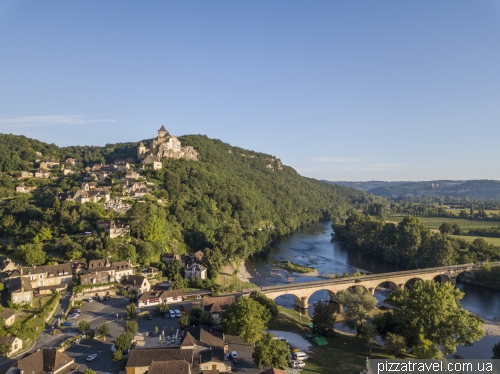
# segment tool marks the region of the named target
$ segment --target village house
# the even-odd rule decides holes
[[[194,264],[189,266],[185,269],[185,278],[188,279],[206,279],[207,269],[202,265],[198,264]]]
[[[70,262],[62,264],[27,267],[21,266],[18,271],[13,273],[9,279],[9,283],[11,294],[11,301],[14,303],[22,303],[31,302],[33,295],[33,291],[37,291],[40,295],[45,294],[49,294],[54,290],[61,291],[65,290],[72,280],[72,270]]]
[[[149,266],[149,267],[141,269],[140,274],[148,278],[155,278],[158,273],[158,268]]]
[[[0,313],[0,317],[3,318],[7,327],[11,326],[15,321],[16,316],[15,312],[9,309],[5,309],[1,312]]]
[[[200,326],[190,327],[185,329],[186,332],[180,346],[180,350],[187,349],[192,349],[194,353],[193,357],[193,361],[198,364],[200,370],[219,370],[219,372],[231,372],[231,365],[225,363],[225,355],[228,351],[228,347],[225,343],[224,335],[221,329],[214,327]]]
[[[66,158],[66,163],[70,164],[71,166],[76,167],[78,164],[78,160],[74,158],[68,158],[67,160]]]
[[[97,224],[98,229],[103,230],[110,238],[125,237],[130,235],[130,225],[120,221],[116,220],[108,220],[106,221],[98,221]]]
[[[21,172],[15,174],[15,177],[19,179],[22,179],[29,178],[33,177],[33,173],[25,171],[21,171]]]
[[[98,186],[99,185],[95,182],[91,182],[85,181],[87,182],[83,182],[81,186],[81,189],[85,191],[91,191],[95,190]]]
[[[78,366],[70,356],[55,349],[40,349],[38,351],[24,355],[19,361],[15,362],[9,370],[7,370],[6,374],[65,374],[77,369]]]
[[[204,311],[210,312],[215,324],[220,324],[221,322],[222,313],[226,311],[229,306],[235,303],[236,299],[234,295],[227,296],[207,297],[203,298],[203,305],[202,307]]]
[[[70,175],[75,173],[76,172],[72,170],[70,166],[65,166],[61,168],[61,172],[66,176],[66,175]]]
[[[138,172],[130,170],[128,170],[124,178],[126,179],[130,179],[134,180],[142,178],[141,177],[141,176]]]
[[[151,154],[148,154],[142,161],[141,159],[141,164],[143,164],[143,168],[147,168],[148,167],[153,169],[154,170],[158,170],[162,168],[162,163],[159,157],[155,155]]]
[[[14,336],[10,337],[4,336],[0,336],[0,345],[8,344],[11,348],[9,354],[8,352],[7,356],[12,356],[22,348],[22,340],[19,338]]]
[[[83,180],[86,181],[93,181],[98,179],[97,175],[94,173],[86,173],[85,175],[84,173]]]
[[[103,207],[107,210],[113,210],[119,213],[122,213],[127,211],[131,208],[131,204],[125,203],[119,198],[114,198],[104,203]]]
[[[177,260],[182,262],[181,256],[173,253],[164,253],[161,258],[164,263],[168,266],[170,265],[172,261]]]
[[[193,349],[186,349],[182,350],[177,348],[158,348],[148,349],[142,348],[144,349],[133,349],[130,353],[125,368],[126,374],[144,374],[149,371],[154,361],[155,367],[158,365],[165,369],[169,362],[178,361],[186,362],[191,368],[193,364]],[[184,373],[177,371],[161,371],[162,374],[169,373]],[[188,370],[185,374],[189,374]]]
[[[34,175],[36,179],[37,178],[42,178],[46,179],[50,178],[51,174],[46,170],[40,168],[40,169],[37,170]]]
[[[158,374],[173,373],[192,374],[191,365],[187,361],[183,360],[173,360],[171,361],[152,361],[151,365],[147,373],[150,374]],[[204,374],[206,373],[201,373]]]
[[[84,286],[90,285],[94,285],[105,284],[116,281],[115,280],[114,275],[109,271],[95,271],[91,272],[88,272],[90,273],[80,275],[80,284]]]
[[[35,187],[27,187],[23,184],[25,183],[21,183],[20,185],[16,186],[16,187],[15,191],[19,193],[30,193],[37,188]]]
[[[114,270],[115,278],[117,281],[121,281],[123,278],[127,278],[129,275],[133,275],[133,270],[134,266],[132,264],[130,259],[126,261],[121,261],[112,263],[111,265]]]
[[[138,189],[131,193],[131,197],[135,199],[144,197],[145,196],[149,194],[149,192],[147,188],[140,188],[142,189]]]
[[[130,165],[127,161],[123,160],[116,160],[114,164],[114,167],[119,171],[127,171],[130,169]]]
[[[60,164],[59,160],[50,158],[51,159],[46,160],[45,163],[48,166],[46,167],[52,168],[52,167],[60,165]]]
[[[168,303],[179,302],[183,301],[183,296],[184,294],[182,290],[169,290],[167,291],[152,291],[144,292],[138,299],[138,307],[148,306],[161,304]]]
[[[126,280],[122,281],[120,287],[129,291],[134,291],[138,295],[140,295],[151,290],[151,286],[149,282],[146,277],[138,275],[129,275]]]
[[[109,190],[103,189],[96,189],[92,191],[79,190],[74,193],[68,193],[68,201],[73,201],[78,202],[82,204],[89,202],[98,203],[103,199],[108,202],[110,198],[110,194]]]
[[[113,271],[111,264],[111,262],[107,259],[99,259],[97,260],[90,260],[87,266],[87,272],[104,271]]]

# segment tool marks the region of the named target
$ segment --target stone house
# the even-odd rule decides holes
[[[168,266],[170,265],[173,260],[177,260],[182,262],[181,256],[173,253],[164,253],[161,258],[164,263]]]
[[[71,166],[76,167],[78,164],[78,160],[74,158],[68,158],[67,160],[66,158],[66,163],[70,164]]]
[[[63,174],[64,175],[70,175],[75,173],[76,172],[72,170],[70,166],[64,166],[61,170],[61,171]]]
[[[170,135],[163,125],[158,131],[158,136],[150,140],[149,149],[141,142],[137,149],[137,158],[145,160],[149,156],[154,156],[156,157],[149,160],[158,159],[160,162],[162,158],[173,158],[177,159],[184,158],[193,160],[197,160],[198,154],[194,148],[189,146],[183,148],[180,141],[177,137]],[[150,160],[145,164],[151,164]],[[153,167],[155,169],[154,164]]]
[[[25,183],[21,183],[20,185],[16,186],[16,187],[15,191],[19,193],[30,193],[37,188],[35,187],[27,187],[23,184]]]
[[[151,154],[149,154],[140,162],[143,164],[143,168],[147,167],[151,167],[154,170],[158,170],[162,168],[162,163],[159,157],[155,155]]]
[[[21,171],[21,172],[15,174],[15,177],[19,178],[17,179],[22,179],[29,178],[33,177],[33,173],[25,171]]]
[[[132,264],[130,259],[126,261],[121,261],[112,263],[111,265],[114,270],[115,278],[117,281],[121,281],[123,278],[127,278],[129,275],[133,275],[134,266]]]
[[[51,174],[46,170],[40,168],[40,169],[37,170],[34,175],[36,179],[37,178],[41,178],[46,179],[50,178]]]
[[[234,303],[235,303],[236,299],[234,295],[229,296],[207,297],[203,298],[203,303],[202,307],[204,311],[207,311],[211,313],[213,319],[215,324],[220,324],[221,322],[222,313],[227,310],[228,307]]]
[[[192,264],[185,269],[185,278],[188,279],[206,279],[207,270],[203,265],[197,264]]]
[[[99,185],[95,182],[85,182],[81,184],[81,189],[85,191],[91,191],[95,190],[98,186]]]
[[[100,271],[88,272],[90,273],[80,275],[80,284],[85,286],[88,285],[96,285],[109,283],[115,281],[115,279],[112,271],[107,271],[103,270],[105,271]]]
[[[182,350],[177,348],[153,348],[151,349],[133,349],[130,353],[125,368],[126,374],[145,374],[153,366],[153,362],[155,363],[154,367],[160,366],[164,369],[166,368],[169,362],[178,361],[186,362],[191,368],[193,364],[193,349],[186,349]],[[178,371],[172,371],[172,372],[164,370],[161,374],[170,373],[182,373]]]
[[[131,179],[133,180],[142,178],[141,177],[141,175],[134,171],[130,170],[126,172],[125,179]]]
[[[173,360],[171,361],[152,361],[151,365],[148,371],[148,374],[158,374],[173,373],[192,374],[191,365],[187,361],[183,360]]]
[[[46,160],[45,163],[49,168],[53,168],[52,167],[60,165],[60,164],[59,160],[50,158],[51,159]]]
[[[5,374],[45,374],[49,373],[54,374],[63,374],[70,373],[72,369],[76,369],[78,366],[71,357],[55,349],[41,349],[36,352],[24,355],[19,361],[15,362],[12,366]]]
[[[7,344],[11,347],[11,349],[7,356],[12,356],[22,348],[22,340],[19,338],[14,336],[10,337],[4,336],[0,336],[0,345]]]
[[[130,235],[130,225],[120,221],[116,220],[108,220],[104,221],[97,221],[97,227],[107,233],[110,238],[125,237]]]
[[[67,285],[71,283],[73,277],[71,263],[65,263],[63,264],[27,267],[21,266],[18,272],[12,275],[10,281],[11,301],[15,303],[20,303],[31,302],[35,289],[40,294],[48,294],[55,290],[61,291],[67,288]]]
[[[82,204],[89,202],[98,203],[103,197],[105,201],[109,201],[110,197],[110,193],[109,190],[101,189],[95,189],[97,190],[90,191],[80,190],[74,193],[75,194],[68,193],[68,200],[78,202]]]
[[[225,343],[224,334],[220,328],[203,326],[196,326],[184,329],[186,332],[180,346],[180,350],[187,349],[192,349],[194,353],[193,357],[193,361],[199,365],[199,370],[219,370],[219,372],[231,372],[231,365],[226,364],[225,359],[225,355],[228,351],[228,347]]]
[[[162,304],[164,303],[181,302],[183,301],[183,296],[184,294],[182,290],[170,290],[166,291],[152,291],[144,292],[138,299],[138,307]]]
[[[15,322],[16,315],[15,312],[9,309],[5,309],[0,313],[0,317],[4,319],[5,323],[5,325],[9,327],[10,326]]]
[[[123,160],[116,160],[114,164],[115,168],[119,171],[127,171],[130,169],[130,165],[127,161]]]
[[[133,290],[138,295],[140,295],[151,290],[151,286],[149,282],[146,277],[137,275],[129,275],[126,280],[122,281],[121,283],[122,287],[128,290]]]

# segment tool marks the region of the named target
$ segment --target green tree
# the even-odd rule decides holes
[[[125,309],[125,311],[127,318],[133,318],[137,317],[137,312],[136,307],[134,303],[130,303],[132,304],[127,305]]]
[[[445,354],[450,354],[456,351],[456,345],[471,345],[475,341],[480,339],[485,334],[481,327],[482,321],[470,315],[468,311],[462,310],[460,302],[464,294],[450,283],[427,282],[417,281],[413,287],[388,296],[387,301],[398,308],[393,314],[394,320],[409,346],[417,346],[420,340],[427,339],[432,343],[443,347]]]
[[[158,326],[156,326],[154,327],[155,335],[156,337],[158,334],[159,329]]]
[[[500,342],[495,345],[494,346],[492,350],[493,352],[493,359],[500,359]]]
[[[223,266],[223,258],[222,253],[220,249],[216,247],[212,249],[208,248],[204,248],[204,254],[202,260],[202,264],[207,268],[209,279],[216,279],[220,272]]]
[[[125,324],[125,330],[126,332],[130,332],[131,334],[135,334],[138,330],[138,323],[135,321],[126,321]]]
[[[43,247],[41,243],[37,243],[31,244],[19,245],[18,249],[27,265],[31,266],[36,265],[41,265],[45,264],[47,258],[46,254],[43,250]]]
[[[433,343],[428,339],[426,339],[420,334],[418,344],[412,347],[412,352],[417,358],[422,359],[443,359],[445,358],[438,345]]]
[[[105,338],[109,333],[109,325],[107,323],[103,322],[99,327],[99,335],[101,338]]]
[[[312,319],[312,322],[314,326],[314,332],[319,335],[324,336],[332,337],[336,335],[334,330],[334,326],[336,319],[336,313],[333,304],[320,300],[314,304],[314,315]]]
[[[357,286],[353,289],[347,290],[337,293],[337,299],[340,304],[344,305],[347,309],[344,314],[343,324],[348,327],[356,330],[358,337],[362,336],[365,326],[370,323],[370,312],[375,308],[377,301],[370,293],[360,286]]]
[[[452,224],[448,223],[449,222],[443,222],[439,227],[439,231],[443,234],[451,234],[454,230]]]
[[[263,331],[270,319],[270,314],[268,310],[259,303],[250,298],[241,297],[234,303],[228,307],[222,318],[222,326],[225,334],[238,335],[247,342],[255,343],[262,335]]]
[[[112,361],[115,362],[120,361],[123,357],[123,353],[122,351],[117,349],[116,351],[112,353]]]
[[[252,291],[250,294],[250,298],[251,298],[258,302],[268,310],[270,314],[272,319],[276,318],[278,315],[279,311],[277,303],[273,300],[265,296],[265,295],[258,291]]]
[[[90,324],[89,321],[85,320],[83,320],[79,322],[79,324],[78,328],[79,332],[84,333],[90,328]]]
[[[34,237],[34,243],[42,242],[51,240],[52,238],[52,233],[49,227],[42,227],[38,234]]]
[[[180,329],[184,329],[191,325],[190,324],[189,316],[185,315],[181,315],[181,316],[178,321]]]
[[[127,331],[119,335],[114,344],[116,348],[116,350],[122,351],[130,349],[131,344],[132,342],[133,336],[134,335]]]
[[[388,351],[393,355],[398,358],[404,357],[404,356],[406,352],[406,342],[404,337],[403,336],[391,333],[387,333],[384,339],[385,346]]]
[[[5,356],[9,354],[11,352],[12,348],[12,346],[8,343],[3,343],[5,344],[0,344],[0,354]]]
[[[252,356],[254,364],[261,369],[265,366],[269,366],[274,368],[285,369],[288,365],[286,357],[289,352],[287,344],[279,339],[275,339],[273,334],[265,333],[256,343]]]
[[[177,260],[173,260],[167,270],[167,276],[171,282],[178,282],[183,280],[184,272],[184,266],[181,261]]]
[[[96,374],[96,372],[91,369],[86,369],[84,373],[85,374]]]

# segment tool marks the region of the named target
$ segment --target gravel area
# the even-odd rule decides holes
[[[288,340],[289,345],[294,348],[298,348],[302,350],[303,351],[308,351],[311,346],[311,343],[300,335],[295,333],[283,331],[268,330],[268,332],[273,334],[277,337],[282,337]]]

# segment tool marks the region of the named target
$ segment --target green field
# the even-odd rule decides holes
[[[300,372],[303,374],[312,374],[327,373],[338,374],[359,373],[365,366],[365,358],[369,356],[370,350],[363,339],[347,335],[339,334],[334,338],[327,338],[328,344],[321,347],[314,345],[311,348],[311,358],[306,361],[306,367]],[[272,330],[293,332],[303,336],[311,332],[302,330],[303,324],[292,318],[287,317],[283,312],[297,318],[299,314],[294,311],[280,307],[280,313],[278,317],[269,323],[268,328]],[[372,349],[371,358],[376,359],[386,359],[393,358],[385,352],[383,347],[376,345]],[[304,317],[302,317],[302,323],[304,323]]]
[[[478,238],[482,238],[487,242],[494,245],[500,246],[500,238],[484,237],[475,236],[461,235],[450,235],[451,237],[456,238],[464,239],[465,240],[471,242]]]
[[[418,217],[418,218],[422,224],[432,230],[438,229],[440,225],[446,222],[452,225],[456,223],[464,230],[470,230],[482,228],[496,227],[500,227],[500,222],[474,220],[454,218],[426,217]],[[480,237],[478,236],[456,235],[449,235],[455,238],[460,238],[471,242]],[[496,245],[500,245],[500,238],[483,237],[488,243]],[[405,217],[397,216],[386,217],[386,221],[393,222],[400,222]]]

